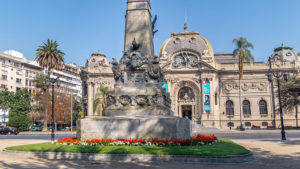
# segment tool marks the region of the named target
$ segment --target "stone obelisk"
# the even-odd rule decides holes
[[[136,41],[140,43],[142,51],[141,52],[145,55],[149,57],[155,56],[154,55],[153,38],[151,12],[150,0],[128,0],[127,2],[126,19],[125,34],[124,51],[127,51],[132,46],[132,42],[135,37]]]
[[[162,70],[159,65],[159,58],[154,55],[153,40],[153,30],[151,12],[150,0],[128,0],[127,4],[125,36],[124,49],[124,53],[119,62],[113,58],[112,68],[116,82],[112,91],[109,91],[107,98],[107,106],[103,112],[101,117],[90,117],[80,120],[77,135],[80,139],[105,138],[148,138],[171,139],[185,139],[190,137],[190,120],[173,116],[173,113],[170,108],[170,101],[169,94],[162,88],[164,76]]]
[[[159,65],[159,58],[154,55],[153,40],[153,33],[150,0],[128,0],[127,4],[125,34],[124,53],[119,63],[114,58],[112,70],[113,70],[116,83],[113,90],[108,95],[108,107],[103,111],[103,116],[169,116],[174,113],[170,110],[170,100],[169,96],[162,87],[163,79],[163,73]]]

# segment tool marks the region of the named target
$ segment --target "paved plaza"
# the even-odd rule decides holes
[[[280,137],[277,138],[261,137],[261,139],[251,139],[251,136],[266,135],[274,133],[278,134],[278,131],[247,131],[242,133],[238,131],[227,131],[207,130],[203,133],[213,133],[217,135],[226,132],[228,137],[236,137],[233,133],[241,135],[247,135],[247,138],[243,139],[233,139],[235,142],[244,146],[253,152],[255,156],[255,161],[238,164],[212,164],[202,163],[198,164],[184,163],[139,163],[133,162],[129,163],[117,162],[84,161],[74,160],[50,160],[33,158],[19,157],[4,155],[2,151],[3,148],[9,146],[47,142],[49,142],[49,139],[11,139],[8,137],[0,140],[0,169],[21,168],[61,168],[77,169],[82,168],[104,168],[108,169],[117,168],[124,168],[128,169],[141,168],[166,168],[179,169],[183,168],[196,169],[236,169],[240,168],[249,169],[275,169],[279,168],[282,169],[286,168],[293,169],[300,169],[300,131],[287,131],[287,135],[293,136],[293,138],[288,138],[288,140],[284,142],[280,142]]]

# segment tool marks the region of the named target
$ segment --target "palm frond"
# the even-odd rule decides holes
[[[241,37],[239,38],[234,38],[232,42],[233,42],[233,43],[236,47],[236,49],[234,49],[233,54],[235,55],[239,54],[240,51],[241,53],[242,59],[243,61],[252,62],[254,61],[254,58],[250,50],[250,49],[254,49],[253,44],[249,42],[248,42],[246,38]]]
[[[98,98],[94,100],[93,105],[93,112],[95,113],[96,110],[100,102],[100,99]]]
[[[35,60],[38,62],[41,67],[46,68],[49,70],[54,69],[56,69],[60,70],[61,69],[64,62],[64,57],[65,53],[64,53],[58,49],[59,44],[55,41],[48,39],[47,42],[43,42],[43,45],[36,49],[36,56]]]

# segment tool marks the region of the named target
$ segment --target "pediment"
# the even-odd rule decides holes
[[[107,60],[105,55],[100,53],[93,53],[92,55],[87,61],[85,68],[86,71],[90,73],[112,73],[112,68],[111,70],[110,62]]]

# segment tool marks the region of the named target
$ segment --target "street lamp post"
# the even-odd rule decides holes
[[[272,124],[275,129],[276,127],[276,115],[275,110],[276,112],[275,108],[275,104],[274,91],[274,86],[272,78],[273,77],[268,75],[268,81],[270,82],[271,88],[272,105],[273,113],[273,122]],[[272,60],[270,55],[268,62],[269,62],[269,74],[271,75],[270,73],[272,69]]]
[[[71,130],[70,130],[72,133],[73,123],[73,117],[72,113],[73,115],[72,107],[73,109],[72,100],[72,90],[71,93],[71,104],[70,108],[71,114],[71,121],[70,126]]]
[[[55,137],[54,132],[54,124],[55,126],[54,119],[54,84],[56,83],[58,87],[60,84],[59,77],[55,78],[57,79],[47,79],[46,84],[48,86],[49,86],[51,82],[52,88],[52,119],[51,126],[52,124],[51,139],[51,143],[54,144]]]
[[[278,91],[279,107],[280,112],[281,128],[281,140],[286,140],[286,136],[285,133],[283,117],[282,104],[281,100],[280,83],[280,79],[283,75],[284,80],[287,81],[289,77],[288,72],[283,72],[285,73],[278,71],[273,71],[268,74],[268,79],[271,80],[272,80],[272,75],[277,79]]]

